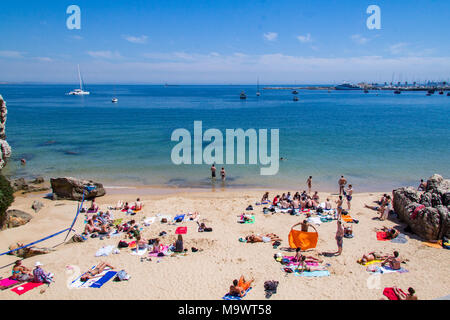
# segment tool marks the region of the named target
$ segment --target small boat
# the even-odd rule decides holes
[[[296,96],[294,96],[293,99],[293,101],[299,101],[299,98]]]
[[[117,103],[118,101],[118,99],[116,98],[112,98],[111,102],[112,100],[112,103]]]
[[[335,87],[335,90],[361,90],[361,87],[348,83],[344,83]]]
[[[394,94],[401,94],[401,91],[400,90],[396,90],[395,89]]]
[[[247,98],[247,97],[244,91],[243,90],[240,94],[240,99],[243,100]]]
[[[443,95],[444,93],[445,92],[441,91],[440,90],[439,95]]]
[[[71,95],[88,95],[91,93],[88,91],[84,91],[83,88],[83,84],[80,71],[79,64],[78,67],[78,73],[80,85],[80,89],[76,89],[66,94]]]
[[[261,94],[259,90],[259,77],[257,80],[257,89],[256,96],[260,96]]]
[[[295,95],[299,93],[298,92],[297,90],[293,90],[292,93],[293,94]]]

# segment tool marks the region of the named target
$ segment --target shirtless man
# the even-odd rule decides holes
[[[401,269],[401,260],[399,257],[399,253],[396,251],[395,251],[393,256],[391,256],[384,260],[381,265],[383,266],[387,264],[390,265],[388,266],[394,270],[398,270]]]
[[[254,280],[255,279],[249,280],[251,281],[246,282],[244,276],[241,276],[239,280],[239,282],[237,279],[233,280],[233,284],[230,288],[229,294],[235,296],[243,297],[248,289],[249,289]]]
[[[339,188],[339,195],[340,195],[344,192],[344,188],[347,183],[347,180],[343,177],[345,176],[340,176],[342,177],[338,180]]]
[[[137,198],[135,203],[134,210],[137,211],[141,210],[143,206],[142,201],[141,203],[140,198]]]
[[[99,263],[94,269],[88,271],[84,274],[83,274],[80,279],[83,283],[84,282],[90,279],[94,278],[100,274],[108,267],[112,269],[114,269],[114,267],[104,262]]]
[[[265,192],[261,200],[261,202],[264,202],[269,201],[269,192]]]
[[[213,164],[210,169],[211,171],[211,175],[212,179],[215,179],[216,175],[216,168],[214,164]]]
[[[302,220],[304,221],[297,224],[295,224],[292,228],[296,226],[301,225],[301,231],[304,232],[308,232],[309,227],[312,227],[313,228],[315,232],[317,232],[316,228],[312,225],[307,222],[307,220]]]
[[[353,190],[351,183],[346,191],[346,195],[348,210],[352,209],[351,208],[351,203],[353,191]]]
[[[310,177],[308,178],[306,184],[307,182],[308,191],[309,189],[308,193],[310,194],[311,193],[312,185],[312,176],[308,176]]]
[[[331,199],[327,198],[325,204],[325,210],[330,210],[332,209],[332,205],[330,200]]]
[[[337,219],[340,220],[341,218],[342,211],[343,207],[342,208],[343,203],[343,199],[341,194],[336,202],[337,206],[336,212],[337,210]]]
[[[226,177],[226,173],[224,167],[222,167],[221,170],[220,174],[221,174],[222,181],[225,181]]]
[[[337,220],[337,230],[335,238],[337,242],[338,250],[336,254],[337,255],[341,255],[343,248],[344,228],[343,230],[342,222],[339,220]]]

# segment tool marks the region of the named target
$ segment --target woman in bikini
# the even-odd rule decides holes
[[[246,236],[245,239],[248,243],[264,242],[264,243],[276,241],[281,241],[282,239],[277,236],[278,235],[271,233],[267,233],[269,234],[261,235],[254,235]]]
[[[313,266],[307,265],[307,261],[305,256],[302,256],[302,258],[300,260],[296,270],[297,271],[301,273],[305,271],[317,271],[326,270],[326,267],[324,266]]]
[[[114,269],[114,267],[104,262],[102,262],[93,269],[88,271],[84,274],[81,276],[80,280],[84,282],[90,279],[94,278],[100,274],[108,267],[112,269]]]
[[[12,274],[11,279],[14,280],[25,281],[29,280],[33,278],[32,271],[32,270],[27,268],[23,266],[21,260],[17,260],[14,265],[12,270]]]
[[[361,264],[365,264],[372,261],[377,260],[384,260],[388,258],[389,256],[389,255],[378,252],[371,252],[368,254],[364,254],[362,258],[357,261],[357,262]]]

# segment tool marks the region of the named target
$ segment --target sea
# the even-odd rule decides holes
[[[261,96],[256,95],[257,87],[253,85],[91,85],[85,89],[92,93],[87,96],[70,96],[65,94],[77,87],[74,85],[30,85],[2,84],[0,92],[7,104],[8,111],[6,127],[7,139],[14,153],[2,173],[12,178],[42,176],[46,178],[69,176],[98,181],[109,187],[143,186],[210,189],[219,186],[226,188],[271,188],[305,191],[307,176],[313,176],[313,190],[332,192],[338,189],[337,182],[341,175],[345,176],[356,192],[390,191],[401,186],[418,186],[420,179],[426,179],[436,172],[448,178],[450,174],[450,97],[443,95],[426,96],[426,92],[404,92],[397,96],[391,91],[371,91],[366,94],[362,91],[299,90],[298,101],[293,101],[292,90],[266,90],[271,85],[261,85]],[[172,150],[178,142],[170,139],[175,129],[184,128],[193,135],[194,121],[201,121],[203,130],[217,129],[225,135],[225,129],[269,129],[279,129],[279,156],[283,158],[276,175],[260,175],[261,164],[229,164],[217,162],[218,173],[223,165],[227,175],[225,182],[211,179],[210,164],[174,164],[171,157]],[[243,90],[248,97],[244,101],[238,97]],[[110,102],[113,97],[118,97],[118,103]],[[20,164],[22,158],[27,160],[26,166]]]

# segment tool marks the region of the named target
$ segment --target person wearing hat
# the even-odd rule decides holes
[[[33,282],[38,283],[51,283],[51,276],[50,274],[46,274],[44,270],[40,267],[44,265],[38,261],[35,264],[35,268],[33,271],[33,275],[34,277]]]

